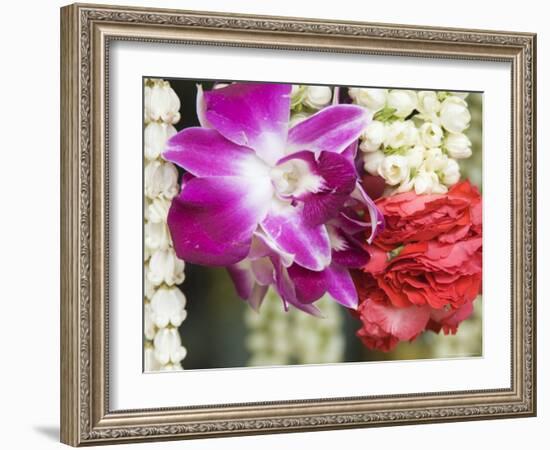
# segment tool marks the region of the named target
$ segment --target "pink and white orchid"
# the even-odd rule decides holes
[[[235,282],[239,295],[255,306],[259,305],[269,285],[274,284],[285,305],[289,304],[316,315],[317,309],[312,303],[327,291],[338,301],[353,309],[357,304],[357,296],[346,265],[339,262],[339,245],[351,246],[349,238],[335,242],[335,238],[345,236],[338,225],[344,218],[371,228],[371,240],[381,222],[381,217],[373,203],[359,187],[353,157],[356,141],[367,125],[367,111],[356,105],[330,105],[289,129],[291,85],[281,84],[234,83],[225,87],[202,93],[200,88],[197,98],[197,112],[202,126],[184,129],[169,140],[164,158],[183,168],[186,174],[180,193],[173,201],[167,217],[177,257],[192,263],[210,266],[227,266]],[[367,222],[348,218],[344,212],[352,202],[360,202],[366,210]]]

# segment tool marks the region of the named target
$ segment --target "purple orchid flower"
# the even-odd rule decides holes
[[[188,175],[178,197],[173,200],[168,216],[168,222],[177,256],[189,262],[209,266],[229,266],[239,294],[253,305],[259,305],[269,285],[274,283],[284,301],[312,313],[317,309],[299,294],[290,275],[303,269],[312,272],[324,272],[332,266],[333,252],[328,223],[337,218],[349,198],[359,195],[357,176],[350,151],[367,125],[367,115],[364,109],[355,105],[335,105],[327,107],[289,130],[291,85],[274,84],[234,83],[226,87],[203,93],[200,88],[197,97],[197,111],[201,127],[187,128],[170,139],[163,157],[187,170]],[[367,205],[371,219],[373,236],[378,225],[376,208],[372,202]],[[253,283],[243,278],[244,268],[254,274]]]

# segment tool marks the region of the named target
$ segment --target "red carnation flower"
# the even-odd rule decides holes
[[[459,324],[472,314],[472,303],[480,292],[482,285],[482,247],[481,198],[477,189],[466,181],[456,184],[446,195],[428,195],[418,196],[413,193],[406,193],[379,199],[377,205],[385,216],[386,228],[368,248],[371,258],[361,273],[356,273],[354,278],[360,301],[357,315],[363,324],[357,335],[368,348],[389,351],[399,342],[412,340],[425,330],[431,330],[435,332],[456,333]]]

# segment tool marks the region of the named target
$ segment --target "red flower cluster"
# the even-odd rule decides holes
[[[410,192],[379,199],[376,204],[386,219],[386,227],[369,248],[371,259],[361,272],[355,274],[354,280],[359,293],[360,303],[357,311],[363,327],[356,333],[367,347],[387,351],[395,347],[399,341],[411,341],[426,329],[438,332],[455,333],[459,324],[471,315],[473,302],[482,289],[482,206],[479,191],[466,180],[453,186],[447,194],[420,195]]]

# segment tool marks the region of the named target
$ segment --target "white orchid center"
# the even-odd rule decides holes
[[[300,159],[291,159],[273,168],[270,172],[270,176],[277,193],[286,197],[288,196],[297,197],[309,192],[314,193],[318,192],[323,186],[324,181],[322,177],[312,172],[308,163]]]

